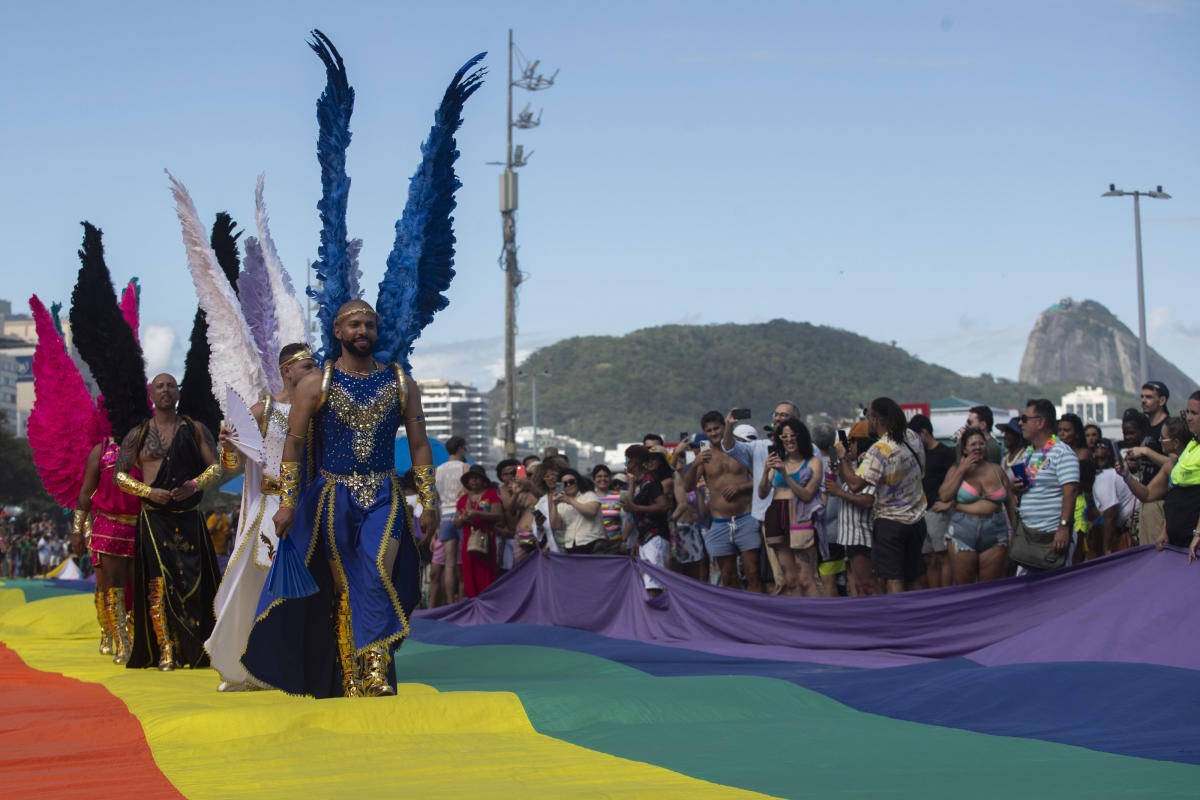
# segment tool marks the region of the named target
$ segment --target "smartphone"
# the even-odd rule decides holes
[[[845,431],[839,429],[837,432],[838,438],[841,443],[844,447],[848,447],[848,439],[847,435]]]
[[[690,435],[687,431],[679,433],[679,443],[690,443]]]
[[[1011,470],[1014,476],[1015,477],[1023,482],[1029,483],[1028,482],[1025,463],[1021,462],[1017,462],[1012,465]]]
[[[733,410],[732,415],[734,419],[742,420],[751,418],[752,414],[750,409],[745,409],[739,408]]]

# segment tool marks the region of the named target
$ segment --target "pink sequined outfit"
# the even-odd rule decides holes
[[[137,516],[140,511],[141,501],[138,497],[122,492],[113,481],[115,467],[120,451],[120,445],[111,439],[106,442],[100,461],[100,474],[97,488],[91,498],[91,510],[94,516],[90,541],[93,566],[99,562],[99,553],[131,559],[134,555]],[[143,477],[135,466],[130,472],[131,476],[139,480]]]

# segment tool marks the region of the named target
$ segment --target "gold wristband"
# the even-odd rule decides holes
[[[436,510],[439,506],[438,497],[435,486],[433,465],[413,465],[412,470],[414,480],[422,507],[426,510]]]
[[[280,466],[279,493],[281,507],[295,509],[297,504],[300,469],[300,462],[282,462]]]
[[[221,463],[224,469],[231,472],[236,470],[240,465],[240,458],[236,449],[230,449],[222,448],[221,455]]]
[[[133,478],[128,474],[124,472],[117,472],[114,480],[119,489],[124,492],[138,497],[144,499],[148,499],[151,494],[151,487]]]
[[[223,470],[220,464],[218,463],[209,466],[198,476],[193,480],[197,491],[202,491],[208,487],[219,482],[223,475]]]
[[[88,516],[88,512],[82,509],[76,508],[73,513],[72,528],[72,535],[82,536],[86,535],[86,523]]]

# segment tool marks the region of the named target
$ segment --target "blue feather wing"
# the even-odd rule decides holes
[[[325,357],[337,357],[340,348],[333,337],[333,321],[339,307],[348,300],[355,299],[352,259],[346,224],[347,206],[350,179],[346,171],[346,152],[351,139],[349,124],[354,104],[354,90],[349,84],[342,58],[330,40],[321,31],[313,29],[314,40],[308,43],[326,65],[327,85],[317,104],[317,116],[319,125],[318,158],[321,170],[322,196],[318,204],[322,225],[318,261],[313,264],[321,288],[307,290],[317,303]]]
[[[401,218],[396,224],[396,238],[380,288],[377,309],[381,318],[375,356],[385,363],[393,361],[400,363],[407,373],[414,342],[436,313],[450,303],[444,295],[455,273],[453,268],[455,239],[453,229],[454,193],[461,184],[455,175],[454,164],[459,155],[454,136],[462,122],[462,112],[465,102],[480,86],[486,70],[482,68],[471,71],[487,54],[482,52],[469,61],[455,74],[435,114],[435,120],[428,139],[422,145],[422,161],[410,182],[407,202]]]

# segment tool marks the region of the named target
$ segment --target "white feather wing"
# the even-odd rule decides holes
[[[207,318],[207,338],[211,351],[209,368],[214,395],[222,405],[222,412],[228,417],[226,386],[231,386],[241,397],[258,397],[265,391],[267,384],[252,336],[232,287],[219,265],[208,240],[206,229],[201,222],[188,192],[168,171],[187,254],[189,268],[201,307]]]
[[[300,342],[309,343],[308,329],[300,303],[295,294],[294,287],[288,279],[269,230],[269,219],[263,198],[264,174],[259,174],[255,192],[256,224],[275,306],[275,315],[278,328],[279,342],[283,345]]]

